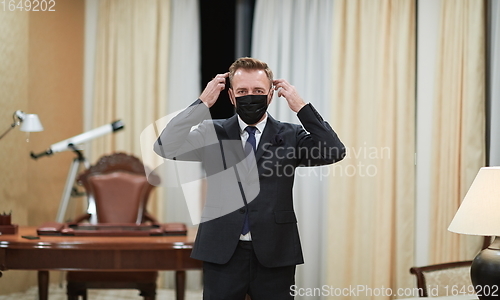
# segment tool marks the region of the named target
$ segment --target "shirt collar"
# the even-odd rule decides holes
[[[267,122],[268,116],[267,111],[264,117],[264,118],[264,119],[255,125],[254,125],[260,133],[262,133],[265,127]],[[237,116],[240,129],[240,134],[243,132],[248,125],[241,119],[239,115]]]

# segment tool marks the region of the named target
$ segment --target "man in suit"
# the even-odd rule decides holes
[[[331,164],[342,159],[345,154],[344,146],[330,126],[310,104],[306,104],[293,86],[283,79],[274,80],[272,72],[265,62],[251,58],[240,58],[231,65],[228,73],[219,74],[208,83],[198,100],[172,119],[163,131],[154,146],[155,153],[169,159],[202,161],[206,173],[207,185],[207,198],[191,257],[204,261],[204,299],[214,299],[243,300],[248,293],[253,300],[267,300],[292,299],[291,286],[294,282],[296,264],[303,264],[303,259],[292,196],[295,168],[302,166],[315,166]],[[279,122],[266,112],[275,91],[286,100],[290,109],[296,113],[302,125]],[[228,92],[237,114],[225,120],[211,120],[208,109],[216,102],[220,93],[226,86],[226,78],[229,78],[230,87]]]

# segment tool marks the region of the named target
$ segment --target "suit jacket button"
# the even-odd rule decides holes
[[[246,209],[245,208],[241,208],[240,207],[239,212],[242,214],[246,212]]]

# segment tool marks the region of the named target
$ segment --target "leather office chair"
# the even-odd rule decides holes
[[[77,179],[77,183],[83,185],[89,196],[93,196],[96,205],[97,219],[98,223],[132,223],[139,224],[147,222],[158,223],[146,210],[148,198],[154,186],[149,183],[145,175],[144,165],[138,158],[124,153],[117,153],[101,157],[96,164],[85,171]],[[81,296],[87,300],[87,289],[92,288],[121,289],[121,288],[138,289],[145,300],[154,300],[156,293],[156,283],[158,275],[156,271],[146,272],[98,272],[68,271],[67,276],[67,290],[68,300],[76,300]],[[87,214],[74,221],[81,222],[91,216]],[[152,174],[153,180],[160,181],[156,175]]]
[[[437,264],[420,267],[414,267],[410,268],[410,273],[415,275],[417,280],[417,286],[419,293],[419,297],[430,297],[448,296],[452,294],[469,294],[474,293],[470,277],[470,268],[473,260],[468,261],[463,261]]]

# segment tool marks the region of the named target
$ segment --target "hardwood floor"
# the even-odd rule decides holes
[[[88,291],[88,300],[142,300],[143,298],[139,296],[139,292],[136,290],[99,290],[96,289]],[[35,286],[30,288],[25,293],[18,293],[7,295],[0,295],[0,300],[33,300],[37,299],[37,287]],[[62,287],[58,284],[51,284],[49,287],[49,300],[67,300],[66,296],[65,283]],[[161,300],[175,300],[175,290],[158,289],[156,299]],[[186,300],[202,300],[202,291],[187,291],[186,293]]]

